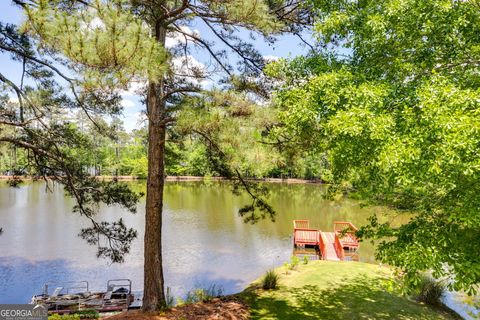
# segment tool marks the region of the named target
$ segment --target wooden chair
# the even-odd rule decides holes
[[[355,232],[359,229],[350,222],[338,221],[335,222],[334,223],[334,231],[336,235],[339,239],[341,243],[342,246],[345,247],[355,249],[359,247],[359,243],[357,237],[355,236]]]
[[[293,220],[294,228],[295,229],[310,229],[309,224],[309,220]]]
[[[320,232],[319,230],[309,229],[298,229],[298,228],[294,230],[294,244],[297,246],[313,245],[314,246],[318,245],[319,242]]]
[[[320,233],[319,230],[314,229],[310,229],[309,220],[293,220],[294,228],[294,245],[297,246],[313,245],[314,246],[318,245]]]

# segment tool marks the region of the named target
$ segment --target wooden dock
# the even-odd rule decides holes
[[[313,246],[318,248],[324,260],[339,261],[345,260],[345,251],[352,252],[352,251],[356,252],[359,247],[359,243],[355,233],[358,229],[350,222],[334,222],[334,232],[324,232],[320,230],[310,228],[309,221],[307,220],[294,220],[294,246],[297,247]]]

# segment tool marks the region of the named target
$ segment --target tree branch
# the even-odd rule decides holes
[[[232,73],[228,70],[227,66],[225,66],[223,62],[220,61],[211,47],[207,42],[202,39],[191,34],[186,33],[179,28],[178,26],[174,25],[175,27],[175,31],[185,35],[189,37],[199,44],[205,48],[220,66],[230,77]]]

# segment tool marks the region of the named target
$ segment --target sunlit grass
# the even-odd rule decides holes
[[[277,290],[266,291],[261,289],[259,283],[255,283],[240,295],[251,308],[252,319],[374,319],[455,319],[452,315],[446,313],[408,299],[399,294],[387,289],[392,278],[391,272],[388,268],[370,264],[351,262],[338,262],[314,261],[306,265],[299,265],[297,271],[292,271],[287,275],[279,271],[279,286]]]

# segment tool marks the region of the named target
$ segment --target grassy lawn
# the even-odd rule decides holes
[[[365,319],[458,319],[449,314],[412,301],[395,293],[386,291],[386,280],[391,279],[391,271],[387,268],[374,265],[356,262],[345,262],[311,261],[306,265],[300,264],[297,271],[290,271],[290,275],[285,275],[285,267],[276,270],[280,275],[280,285],[278,289],[269,291],[260,290],[259,280],[239,295],[250,308],[252,319]]]

